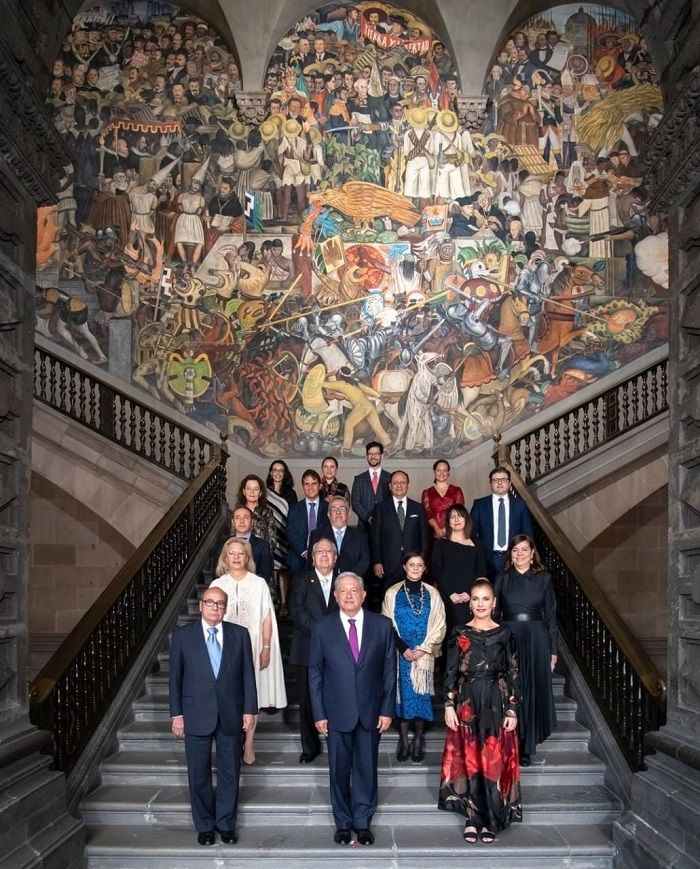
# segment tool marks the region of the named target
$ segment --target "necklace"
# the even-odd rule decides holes
[[[413,603],[412,599],[405,581],[404,580],[403,587],[410,608],[414,615],[418,616],[422,615],[425,598],[425,591],[424,584],[420,582],[420,601],[419,608],[416,608]]]

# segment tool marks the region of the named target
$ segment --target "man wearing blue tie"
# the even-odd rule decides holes
[[[223,844],[235,844],[238,838],[236,827],[238,793],[243,732],[251,729],[255,723],[258,705],[250,635],[246,629],[223,621],[227,603],[227,594],[216,587],[205,590],[199,604],[201,619],[176,628],[171,637],[169,680],[170,711],[173,735],[185,740],[191,810],[199,844],[205,846],[215,844],[215,830],[219,831]],[[217,756],[217,788],[215,797],[212,780],[212,744],[215,739]]]
[[[336,566],[337,573],[351,571],[363,577],[367,574],[370,563],[369,545],[366,534],[359,528],[348,526],[349,507],[346,500],[341,496],[333,496],[328,499],[328,519],[331,524],[323,529],[317,529],[311,536],[311,547],[319,539],[323,537],[329,537],[335,542],[338,555]]]
[[[503,570],[509,541],[517,534],[524,534],[532,538],[533,534],[532,520],[528,509],[521,499],[510,494],[511,481],[508,469],[498,467],[491,470],[489,476],[491,495],[475,500],[470,511],[472,526],[472,537],[480,539],[484,548],[488,578],[492,583]]]
[[[314,469],[307,469],[302,476],[302,487],[305,495],[304,499],[290,506],[287,521],[287,535],[289,544],[288,563],[291,573],[295,574],[308,568],[311,537],[316,529],[327,533],[328,527],[328,514],[326,501],[320,498],[321,477]]]
[[[334,594],[339,610],[323,617],[313,625],[309,654],[309,690],[316,730],[328,739],[329,769],[332,809],[336,827],[334,841],[338,844],[351,844],[353,829],[360,845],[372,845],[375,839],[370,827],[377,804],[377,766],[380,735],[390,727],[395,708],[396,684],[396,651],[394,633],[391,620],[362,608],[365,592],[362,578],[349,572],[338,576],[335,583]]]

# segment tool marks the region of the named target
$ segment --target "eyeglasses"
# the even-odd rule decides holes
[[[507,477],[492,477],[490,482],[501,483],[506,483],[510,482],[509,478]]]
[[[348,508],[346,506],[340,505],[338,506],[333,506],[329,507],[329,512],[347,512]]]
[[[216,608],[217,609],[225,610],[227,605],[226,602],[217,601],[212,599],[203,599],[202,602],[204,605],[212,609]]]

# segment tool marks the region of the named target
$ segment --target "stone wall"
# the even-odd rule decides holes
[[[637,504],[595,538],[580,554],[586,565],[592,571],[609,600],[650,654],[661,671],[665,672],[668,625],[667,597],[668,591],[668,488],[663,486]]]

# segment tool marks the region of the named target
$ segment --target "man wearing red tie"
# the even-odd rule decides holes
[[[381,443],[373,441],[366,445],[367,470],[355,476],[353,481],[351,493],[351,505],[359,520],[359,527],[368,533],[370,520],[375,506],[385,498],[389,497],[389,473],[381,467],[384,449]]]
[[[377,766],[380,735],[390,727],[395,708],[396,682],[396,656],[394,635],[391,620],[362,608],[365,596],[363,579],[350,571],[337,576],[333,592],[339,609],[316,622],[312,630],[309,657],[309,689],[314,720],[318,732],[328,739],[329,769],[332,808],[336,829],[333,840],[338,844],[351,844],[353,830],[360,845],[371,845],[374,841],[371,823],[377,804]]]

